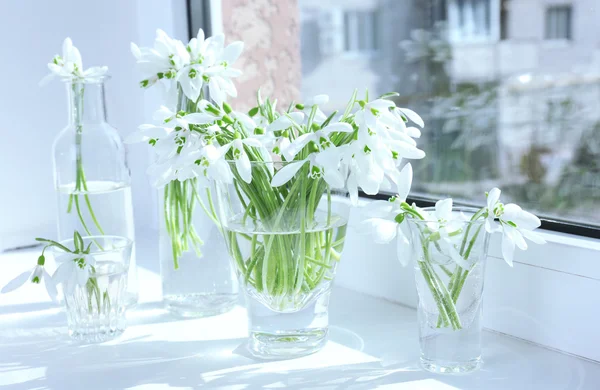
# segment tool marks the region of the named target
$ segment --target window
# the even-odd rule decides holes
[[[428,153],[425,159],[413,162],[414,174],[412,196],[428,200],[451,196],[459,203],[481,205],[485,200],[484,192],[495,186],[501,188],[506,202],[515,202],[545,218],[544,226],[598,237],[600,233],[600,137],[600,25],[592,15],[600,15],[600,4],[592,0],[586,0],[586,13],[573,12],[569,6],[546,6],[547,0],[510,1],[499,0],[269,0],[269,4],[278,4],[279,13],[259,12],[248,5],[247,11],[232,8],[223,16],[224,24],[231,23],[230,30],[237,33],[244,20],[270,14],[270,19],[253,22],[252,39],[257,42],[250,60],[257,69],[252,77],[265,73],[269,79],[264,84],[279,97],[296,96],[289,90],[296,88],[304,99],[324,92],[330,96],[326,111],[342,110],[354,89],[368,90],[371,97],[394,91],[401,93],[395,100],[397,105],[414,109],[422,115],[426,125],[418,144]],[[299,31],[286,26],[286,33],[298,34],[300,59],[281,65],[282,61],[288,61],[289,34],[273,34],[273,40],[281,38],[276,47],[266,45],[261,34],[269,23],[282,29],[281,25],[300,26]],[[555,31],[546,36],[571,36],[574,25],[587,36],[565,47],[545,44],[544,28]],[[280,51],[286,53],[286,58],[269,61],[262,72],[263,58],[257,51],[267,56]],[[377,50],[378,56],[347,56],[347,52],[367,52]],[[291,76],[290,64],[302,64],[301,74]],[[294,20],[282,23],[280,14]]]
[[[569,40],[572,38],[571,27],[572,9],[570,5],[565,5],[561,6],[552,6],[546,9],[545,30],[545,38],[551,40],[556,40],[560,39],[565,40]]]
[[[377,24],[377,15],[375,11],[344,11],[344,50],[347,52],[364,52],[368,53],[376,50],[378,41],[376,32]]]
[[[427,158],[413,163],[415,174],[412,195],[435,200],[447,195],[466,203],[481,204],[484,200],[483,192],[497,185],[503,190],[507,201],[513,201],[547,218],[600,227],[600,192],[600,66],[585,51],[598,53],[600,25],[587,18],[572,21],[583,24],[581,30],[589,32],[588,40],[582,40],[574,54],[543,46],[543,39],[533,40],[530,32],[544,28],[544,22],[552,24],[552,37],[570,35],[572,13],[569,7],[550,7],[546,15],[542,0],[527,2],[484,0],[428,0],[394,1],[378,0],[369,3],[386,12],[381,12],[376,46],[381,54],[377,62],[362,63],[359,72],[349,64],[338,61],[335,56],[323,57],[311,67],[303,68],[302,79],[303,98],[324,92],[331,95],[330,110],[342,108],[352,88],[368,88],[372,97],[391,91],[399,91],[398,105],[412,108],[422,114],[427,125],[419,142],[427,153]],[[345,50],[363,48],[358,37],[368,35],[372,25],[367,13],[349,11],[344,14]],[[309,9],[320,9],[315,1],[299,0],[301,16]],[[496,34],[500,38],[500,18],[504,24],[504,41],[489,39]],[[301,40],[302,53],[309,52],[310,41]],[[339,0],[322,6],[321,10],[348,2]],[[478,41],[477,45],[459,45],[465,41]],[[532,8],[541,13],[538,17],[531,16]]]
[[[456,42],[463,42],[480,41],[492,39],[499,21],[495,19],[495,13],[492,12],[492,5],[496,5],[496,2],[492,0],[449,0],[449,15],[452,31],[452,40]]]

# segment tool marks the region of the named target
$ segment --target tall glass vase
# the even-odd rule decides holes
[[[214,202],[206,182],[194,178],[183,181],[173,180],[160,190],[160,264],[163,294],[163,299],[168,309],[180,315],[188,317],[204,317],[220,314],[231,310],[238,302],[238,283],[229,261],[227,247],[214,211]],[[180,89],[178,95],[177,112],[197,113],[197,104],[189,99]]]
[[[414,256],[414,269],[419,300],[418,309],[419,332],[421,352],[421,365],[427,370],[440,373],[465,373],[478,369],[482,363],[481,353],[482,311],[485,263],[489,240],[489,236],[484,227],[485,220],[480,219],[473,221],[467,218],[460,222],[452,222],[453,226],[449,234],[437,231],[438,221],[424,221],[407,218],[411,233]],[[466,208],[454,208],[453,212],[459,216],[460,212],[473,215],[477,210]]]
[[[134,224],[130,182],[130,172],[127,165],[125,147],[116,129],[106,122],[104,86],[105,77],[92,80],[66,80],[68,100],[68,124],[56,137],[53,144],[53,157],[55,186],[57,194],[58,232],[59,241],[71,238],[75,230],[86,236],[110,235],[125,237],[134,241]],[[134,249],[127,274],[126,303],[131,306],[136,303],[138,295],[136,262]]]
[[[216,180],[214,192],[218,204],[217,212],[223,228],[233,266],[245,294],[249,325],[248,349],[254,355],[261,358],[287,358],[305,355],[318,351],[327,342],[328,328],[328,305],[332,284],[344,244],[349,208],[346,191],[332,190],[322,178],[308,176],[309,163],[284,185],[279,187],[271,187],[270,183],[274,170],[280,169],[285,163],[264,163],[252,162],[252,183],[241,180],[234,163],[230,164],[236,178],[233,184]]]
[[[174,181],[166,185],[161,194],[160,262],[163,296],[163,300],[170,310],[180,315],[188,317],[205,317],[219,314],[229,311],[238,301],[238,284],[229,262],[227,246],[211,209],[214,205],[212,197],[208,199],[206,189],[199,186],[198,179],[191,179],[183,182]]]

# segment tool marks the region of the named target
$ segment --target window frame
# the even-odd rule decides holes
[[[592,225],[580,223],[575,223],[570,221],[545,217],[540,217],[541,223],[541,229],[549,231],[569,234],[579,236],[597,239],[600,239],[600,227],[596,227]],[[418,207],[431,207],[435,206],[436,201],[431,198],[424,196],[409,196],[406,201],[411,204],[414,202]],[[376,195],[369,195],[361,191],[360,190],[359,196],[366,199],[381,200],[388,200],[392,194],[380,193]],[[468,202],[455,202],[456,205],[471,207],[481,207],[481,205]]]
[[[544,16],[544,41],[564,41],[569,42],[573,40],[573,5],[570,3],[558,3],[556,4],[548,4],[545,9]],[[564,12],[566,12],[567,20],[566,33],[567,37],[550,37],[549,34],[550,31],[549,26],[549,18],[552,11],[556,12],[557,16],[560,15]]]

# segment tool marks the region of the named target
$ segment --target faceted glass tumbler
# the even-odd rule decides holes
[[[423,368],[429,371],[440,373],[466,373],[478,369],[482,363],[481,353],[482,311],[485,264],[489,239],[482,218],[475,221],[466,220],[459,223],[455,233],[445,237],[430,229],[432,221],[424,221],[406,218],[410,227],[414,257],[414,270],[419,301],[418,306],[419,335],[421,354],[420,361]],[[454,208],[455,214],[473,214],[476,210],[468,208]],[[460,254],[462,267],[453,258],[451,252]]]
[[[64,301],[66,309],[69,335],[74,339],[86,343],[103,342],[119,336],[126,329],[127,293],[127,283],[133,242],[128,238],[116,236],[85,236],[83,240],[86,248],[91,242],[90,255],[94,257],[96,263],[85,286],[76,286],[71,294],[64,292]],[[73,248],[73,239],[61,241],[61,244],[69,248]],[[53,247],[55,256],[58,262],[61,256],[66,253]]]

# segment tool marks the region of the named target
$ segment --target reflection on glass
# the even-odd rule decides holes
[[[502,188],[508,198],[545,216],[600,226],[600,208],[592,206],[600,201],[600,23],[600,4],[595,0],[581,0],[568,6],[549,5],[545,0],[515,1],[505,0],[339,0],[299,0],[301,18],[302,98],[322,93],[330,94],[329,110],[342,109],[354,88],[368,89],[371,98],[390,91],[399,91],[398,105],[412,108],[423,114],[426,124],[420,144],[428,154],[426,159],[413,163],[415,170],[413,193],[439,198],[448,195],[473,203],[482,203],[481,193],[494,186]]]

